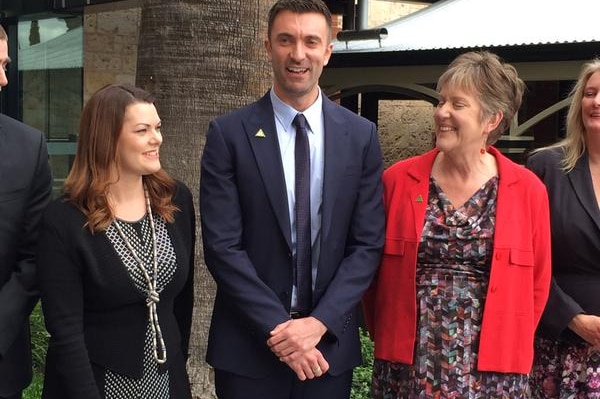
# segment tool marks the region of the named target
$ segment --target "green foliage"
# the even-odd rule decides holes
[[[363,364],[354,369],[351,393],[351,399],[369,399],[371,396],[370,389],[371,391],[372,370],[373,362],[373,343],[370,339],[366,330],[361,328],[360,335],[361,345],[363,357]]]
[[[38,399],[41,397],[43,384],[43,375],[41,371],[35,370],[34,369],[33,380],[29,387],[23,392],[23,399]]]
[[[43,316],[39,302],[38,302],[30,317],[32,349],[33,367],[35,371],[42,371],[44,368],[45,357],[48,344],[49,335],[45,328]]]
[[[40,304],[37,304],[30,317],[30,321],[32,348],[33,372],[33,379],[31,384],[23,393],[23,399],[39,399],[41,396],[43,384],[43,373],[45,361],[45,357],[48,344],[49,335],[46,330]]]

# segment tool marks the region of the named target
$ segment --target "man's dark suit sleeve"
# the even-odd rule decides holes
[[[38,294],[36,286],[36,260],[35,256],[38,234],[38,229],[43,212],[51,197],[51,187],[52,182],[46,145],[43,135],[39,134],[34,151],[38,158],[19,160],[19,162],[36,162],[34,174],[27,189],[26,202],[23,206],[23,216],[17,240],[16,261],[12,274],[6,283],[0,287],[0,339],[0,358],[4,355],[22,329],[23,325],[26,321],[38,298]],[[18,208],[13,211],[18,212]]]
[[[348,318],[360,301],[364,292],[370,284],[379,264],[380,256],[384,241],[385,215],[383,205],[383,189],[381,177],[383,169],[381,153],[376,129],[374,124],[370,124],[369,140],[363,151],[362,168],[355,204],[349,227],[349,233],[346,239],[345,255],[334,277],[311,314],[326,325],[330,333],[337,337],[342,335],[349,322]]]
[[[217,284],[219,292],[223,293],[230,304],[236,307],[240,315],[247,318],[260,333],[258,337],[264,343],[273,327],[290,318],[288,313],[275,293],[259,277],[254,266],[242,245],[243,221],[239,192],[236,183],[235,160],[227,144],[217,121],[213,121],[209,126],[201,164],[200,203],[203,241],[206,264]]]

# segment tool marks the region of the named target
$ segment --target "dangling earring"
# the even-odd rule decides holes
[[[483,155],[486,153],[486,149],[485,148],[481,148],[480,150],[480,154]]]

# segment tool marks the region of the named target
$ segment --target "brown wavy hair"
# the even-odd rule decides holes
[[[137,103],[155,103],[151,94],[144,90],[128,84],[113,84],[101,88],[87,102],[83,109],[80,120],[80,127],[76,154],[73,165],[63,186],[63,192],[66,199],[74,204],[87,218],[86,226],[93,233],[106,229],[114,218],[114,214],[107,197],[110,185],[118,182],[119,176],[115,177],[112,173],[120,164],[117,154],[118,146],[118,139],[122,129],[125,113],[128,106]],[[174,213],[179,209],[171,202],[176,189],[176,181],[161,169],[155,173],[143,176],[143,181],[148,191],[153,211],[170,223],[174,221]]]

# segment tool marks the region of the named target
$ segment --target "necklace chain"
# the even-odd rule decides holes
[[[146,203],[146,211],[148,216],[151,233],[152,253],[152,276],[150,276],[143,262],[136,252],[116,219],[114,224],[122,240],[136,262],[139,269],[143,274],[145,280],[148,285],[148,289],[146,301],[152,333],[154,357],[158,364],[162,364],[166,362],[167,358],[166,346],[163,337],[159,322],[157,310],[157,305],[160,300],[159,292],[157,289],[157,281],[158,267],[157,254],[156,231],[152,213],[149,195],[146,187],[144,187],[144,192]]]

